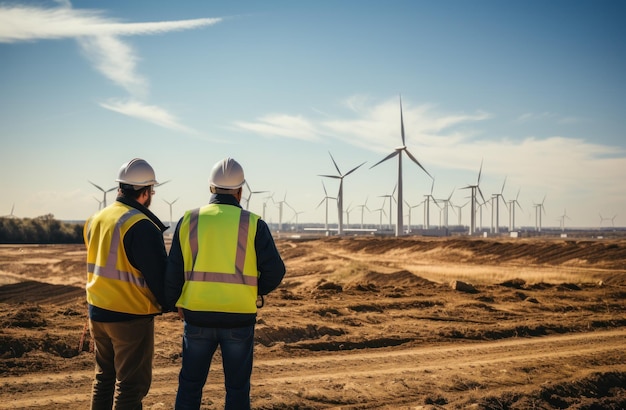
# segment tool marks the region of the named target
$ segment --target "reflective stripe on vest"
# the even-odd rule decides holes
[[[196,261],[198,253],[198,237],[197,232],[198,226],[199,208],[191,211],[189,226],[189,243],[192,255],[192,271],[185,271],[185,277],[187,281],[194,281],[224,283],[235,284],[241,284],[251,286],[257,286],[258,280],[256,276],[250,276],[244,275],[244,271],[250,216],[250,212],[242,209],[240,214],[237,241],[237,246],[235,262],[235,274],[216,272],[204,272],[195,270]]]

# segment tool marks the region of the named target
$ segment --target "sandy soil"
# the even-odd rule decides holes
[[[254,409],[443,409],[563,409],[626,409],[626,239],[582,240],[545,239],[333,237],[318,239],[276,239],[289,271],[281,287],[266,299],[266,306],[260,310],[257,328],[252,393]],[[81,245],[35,246],[0,246],[0,409],[87,409],[93,370],[89,334],[84,334],[86,314],[83,285],[85,253]],[[152,389],[143,404],[146,409],[172,409],[180,363],[181,323],[173,313],[157,317],[155,371]],[[223,381],[219,357],[215,358],[203,398],[203,409],[223,409]]]

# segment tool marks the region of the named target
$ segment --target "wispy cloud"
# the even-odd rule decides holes
[[[279,115],[268,115],[260,118],[254,122],[237,122],[234,124],[237,128],[259,134],[266,137],[276,137],[289,138],[308,141],[315,141],[319,140],[319,133],[314,125],[311,121],[299,116],[281,114]]]
[[[84,54],[93,65],[96,70],[117,85],[123,88],[132,96],[128,103],[101,103],[102,107],[167,128],[187,132],[194,132],[190,128],[183,126],[167,110],[138,101],[147,97],[149,86],[148,80],[139,74],[137,68],[138,56],[135,50],[121,39],[125,36],[152,35],[175,31],[194,29],[219,23],[222,18],[207,18],[184,20],[141,23],[125,23],[106,16],[100,11],[72,9],[69,2],[63,2],[60,7],[52,8],[0,5],[0,42],[9,43],[70,38],[78,41]]]
[[[165,128],[186,133],[194,133],[194,130],[181,124],[178,119],[160,107],[152,105],[147,105],[137,100],[121,101],[111,100],[108,102],[99,104],[104,108],[135,118],[152,123]]]

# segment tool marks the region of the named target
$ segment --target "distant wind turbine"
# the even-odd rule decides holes
[[[6,218],[12,219],[10,218],[15,218],[14,212],[15,206],[15,205],[13,202],[11,209],[10,214],[1,217]]]
[[[318,176],[329,178],[340,179],[339,188],[337,197],[338,215],[338,235],[341,235],[343,232],[343,178],[344,178],[366,163],[364,162],[350,170],[346,174],[342,174],[333,157],[331,153],[329,152],[332,161],[337,171],[338,175],[320,175]]]
[[[102,209],[103,207],[104,209],[107,205],[106,197],[108,192],[111,192],[117,189],[118,188],[117,186],[107,189],[106,190],[91,181],[87,181],[103,193]]]
[[[250,201],[253,194],[265,193],[269,191],[252,191],[247,181],[245,181],[245,185],[248,192],[248,194],[245,198],[246,206],[245,204],[244,208],[249,210],[250,208]]]
[[[425,202],[423,201],[416,205],[410,205],[408,201],[405,200],[405,203],[409,209],[408,216],[408,223],[407,232],[410,233],[412,232],[412,225],[411,221],[412,209],[420,206]]]
[[[481,159],[481,163],[476,184],[470,184],[460,189],[471,189],[470,212],[471,212],[470,219],[470,223],[469,234],[472,235],[476,232],[476,212],[477,196],[477,192],[482,198],[484,204],[485,200],[479,185],[481,176],[483,162]]]
[[[93,198],[98,202],[98,210],[101,210],[102,209],[103,201],[102,201],[98,199],[94,196]]]
[[[394,152],[393,152],[377,163],[373,165],[370,169],[391,158],[398,156],[398,170],[397,185],[398,189],[397,200],[397,220],[395,232],[395,236],[401,236],[403,227],[403,194],[402,171],[402,154],[403,152],[427,174],[432,178],[432,177],[413,155],[408,150],[406,146],[403,119],[401,96],[400,98],[401,136],[402,142],[402,146],[395,148]]]
[[[282,201],[275,202],[277,205],[278,203],[279,213],[279,231],[282,231],[282,227],[283,207],[285,204],[290,207],[290,206],[286,201],[286,197],[287,193],[285,193],[284,198]]]
[[[425,197],[424,204],[424,229],[430,229],[430,201],[432,198],[432,201],[437,205],[437,201],[432,194],[433,194],[434,185],[435,179],[433,178],[432,180],[430,193],[423,196]]]
[[[536,231],[541,232],[542,224],[542,211],[545,216],[545,211],[544,204],[546,197],[545,195],[541,203],[534,203],[533,205],[535,208],[535,221]]]
[[[361,209],[361,229],[363,229],[364,225],[364,211],[366,208],[369,212],[370,211],[367,205],[368,198],[366,197],[364,204],[358,205],[355,207]]]
[[[316,209],[324,203],[325,203],[325,230],[328,231],[328,200],[331,199],[337,200],[335,199],[337,198],[329,197],[323,181],[322,180],[322,184],[325,196],[323,198],[317,206]]]
[[[165,202],[169,205],[170,225],[171,228],[173,226],[172,217],[172,205],[180,198],[176,198],[175,200],[170,202],[164,199],[162,200]]]
[[[447,229],[449,226],[448,218],[449,214],[449,210],[451,206],[451,198],[454,193],[455,189],[456,188],[454,188],[448,197],[449,198],[443,199],[438,200],[443,203],[443,224]],[[454,209],[452,207],[453,211],[454,213]]]
[[[566,213],[566,209],[564,209],[564,214],[560,216],[560,223],[561,229],[564,233],[565,229],[565,220],[566,218],[571,220],[571,219]]]
[[[379,228],[382,232],[382,217],[384,213],[386,216],[386,212],[384,210],[384,200],[383,203],[381,206],[381,208],[373,210],[373,212],[379,212]]]
[[[389,217],[389,229],[392,229],[392,205],[394,200],[395,202],[394,194],[397,188],[395,185],[394,189],[391,194],[384,195],[378,196],[384,198],[382,207],[385,203],[387,198],[389,198],[390,203],[389,204],[389,212],[390,210]]]
[[[507,206],[506,202],[503,196],[503,193],[507,177],[505,177],[500,193],[492,194],[492,199],[491,203],[492,207],[492,232],[499,233],[499,204],[501,199],[505,206]],[[494,220],[495,222],[495,228],[494,225]]]
[[[515,206],[519,207],[519,209],[523,211],[522,207],[521,206],[518,201],[520,191],[518,188],[518,192],[515,199],[514,200],[510,200],[508,201],[509,205],[508,207],[509,213],[509,230],[510,232],[515,230]]]

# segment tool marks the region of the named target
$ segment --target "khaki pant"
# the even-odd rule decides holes
[[[150,317],[121,322],[100,322],[90,321],[90,331],[95,344],[95,355],[96,363],[91,405],[91,410],[137,410],[142,409],[142,400],[147,394],[150,387],[152,375],[152,363],[154,351],[154,318]]]

